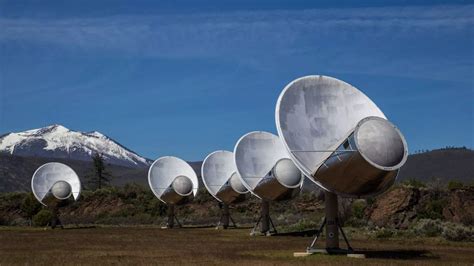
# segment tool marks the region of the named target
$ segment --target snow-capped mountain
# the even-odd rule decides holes
[[[101,153],[107,163],[130,167],[143,167],[148,166],[151,162],[147,159],[126,148],[110,138],[96,131],[90,132],[79,132],[68,129],[61,125],[52,125],[47,127],[20,132],[7,134],[0,137],[0,152],[21,156],[35,156],[51,158],[64,158],[85,161],[92,161],[91,156],[97,153]]]

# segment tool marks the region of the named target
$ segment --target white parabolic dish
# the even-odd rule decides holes
[[[149,185],[156,197],[165,203],[167,203],[161,199],[162,194],[166,191],[177,177],[186,177],[190,179],[193,185],[192,192],[195,197],[198,190],[199,185],[196,173],[190,165],[185,161],[179,158],[170,156],[166,156],[158,159],[153,162],[149,169],[148,175],[148,179]]]
[[[216,151],[208,155],[203,162],[201,170],[201,174],[203,182],[209,193],[219,201],[224,201],[217,196],[218,192],[229,182],[233,174],[237,172],[234,160],[234,154],[228,151],[220,150],[221,151]],[[232,188],[234,192],[240,194],[244,194],[249,191],[240,192]],[[232,184],[228,184],[231,186],[232,187]]]
[[[279,97],[276,107],[276,124],[279,135],[293,160],[300,170],[314,182],[329,191],[326,185],[320,182],[315,175],[318,169],[324,162],[349,136],[354,130],[359,122],[366,117],[378,117],[387,119],[382,112],[364,93],[347,83],[331,77],[316,75],[299,78],[286,85]]]
[[[73,198],[76,200],[79,198],[81,190],[81,183],[79,178],[72,168],[64,164],[56,162],[51,162],[43,165],[38,168],[33,175],[31,183],[32,190],[35,197],[38,201],[44,205],[43,200],[47,194],[51,191],[51,189],[57,182],[62,181],[66,182],[70,185]]]
[[[257,192],[256,189],[264,178],[268,178],[272,170],[278,162],[284,159],[290,159],[288,153],[279,137],[271,133],[260,131],[255,131],[246,134],[239,139],[234,149],[235,162],[237,170],[241,177],[242,181],[246,188],[259,198],[268,199],[273,197],[273,191],[264,191]],[[303,179],[299,172],[297,184],[285,185],[280,182],[281,185],[289,189],[299,188]]]

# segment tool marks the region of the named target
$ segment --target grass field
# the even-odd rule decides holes
[[[177,264],[198,264],[202,265],[223,264],[255,265],[296,264],[384,264],[409,264],[432,265],[461,264],[474,265],[474,243],[460,243],[443,241],[436,238],[412,239],[397,239],[377,240],[354,236],[351,242],[356,249],[367,253],[368,259],[348,258],[344,256],[314,255],[309,257],[299,258],[293,257],[293,252],[304,251],[312,238],[291,236],[253,237],[249,236],[249,229],[216,230],[212,228],[189,228],[166,230],[153,227],[107,227],[46,230],[39,228],[0,227],[0,265],[17,264]]]

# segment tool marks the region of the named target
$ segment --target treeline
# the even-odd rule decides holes
[[[472,149],[465,147],[467,146],[462,146],[458,147],[454,146],[449,146],[449,145],[442,148],[435,149],[431,150],[427,149],[422,149],[416,150],[412,153],[414,154],[418,154],[425,153],[433,151],[442,150],[470,150]]]
[[[402,185],[408,186],[416,188],[428,188],[436,190],[445,190],[443,189],[451,190],[468,188],[474,186],[474,180],[469,184],[467,184],[461,181],[455,180],[449,180],[446,184],[443,180],[445,179],[433,177],[431,180],[427,181],[426,182],[416,178],[409,178],[405,180],[400,183]]]

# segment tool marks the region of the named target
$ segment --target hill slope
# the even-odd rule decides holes
[[[414,154],[409,156],[406,164],[402,168],[399,174],[399,182],[409,178],[413,178],[424,181],[429,181],[434,178],[438,178],[442,181],[446,182],[449,180],[457,180],[466,183],[472,183],[474,180],[474,151],[466,148],[449,148],[445,149],[438,149],[418,154]]]

